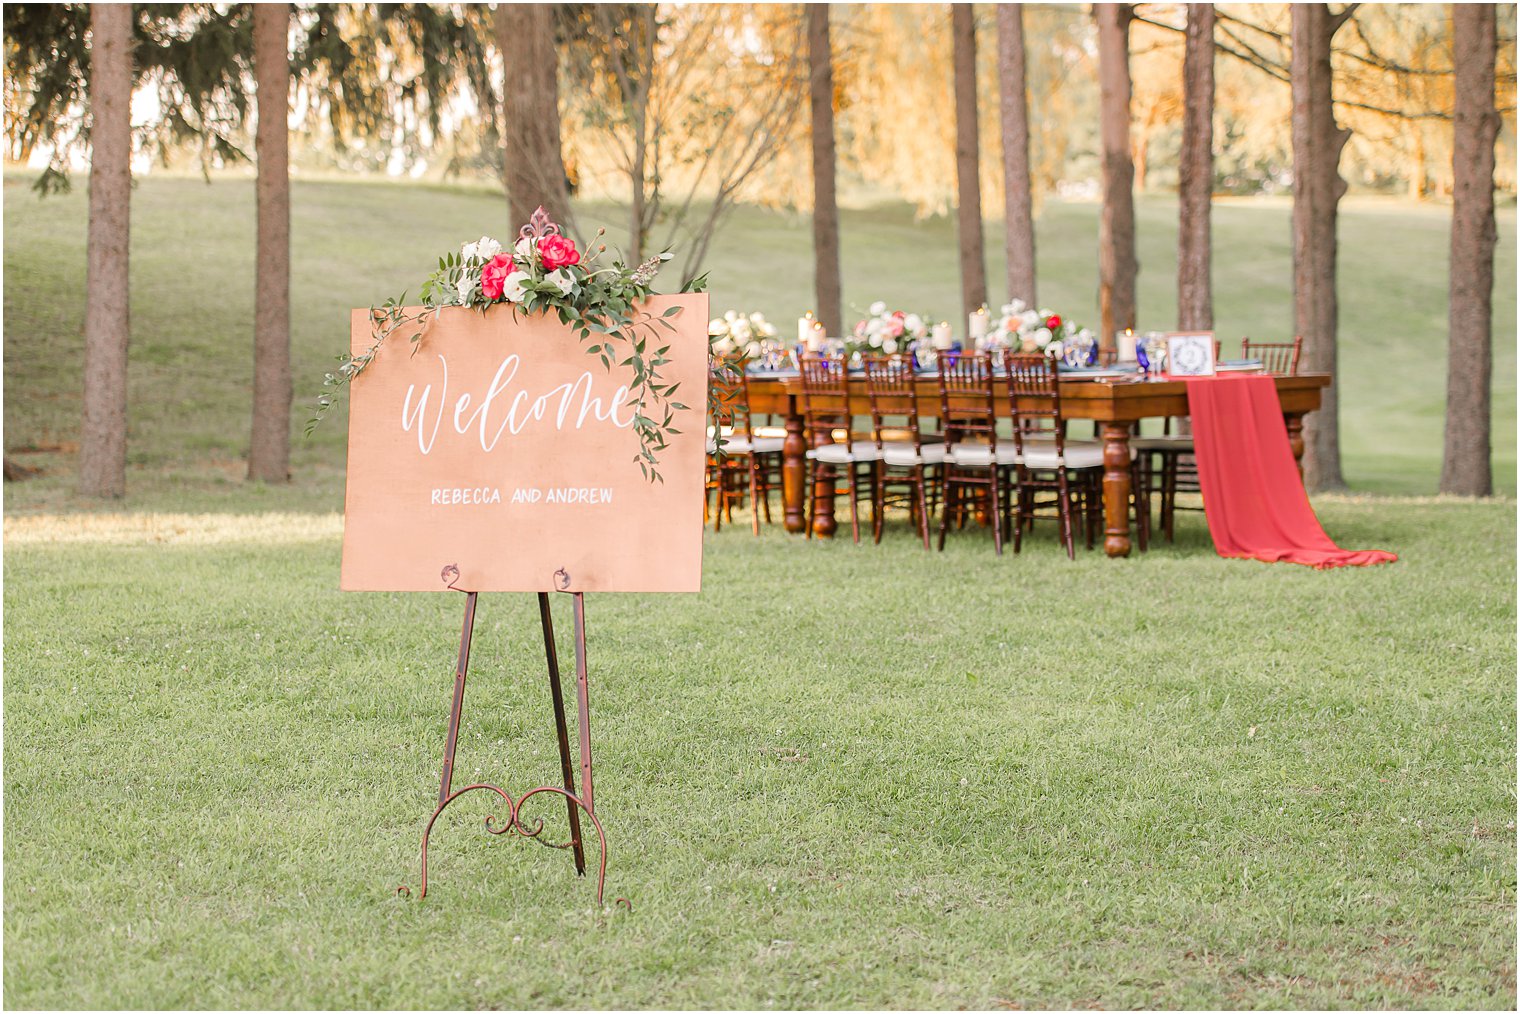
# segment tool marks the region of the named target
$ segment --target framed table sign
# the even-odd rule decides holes
[[[1191,332],[1187,333],[1168,333],[1167,338],[1167,373],[1173,376],[1213,376],[1216,371],[1216,341],[1213,332]]]

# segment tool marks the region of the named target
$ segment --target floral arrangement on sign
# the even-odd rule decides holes
[[[598,268],[597,261],[607,248],[602,243],[585,252],[539,207],[510,250],[492,238],[484,236],[439,259],[437,268],[421,286],[421,311],[408,311],[405,294],[370,309],[373,343],[361,354],[340,356],[338,371],[326,374],[316,413],[305,429],[308,436],[350,384],[369,366],[384,343],[398,331],[406,331],[415,352],[427,323],[447,307],[462,307],[484,312],[492,306],[507,303],[515,314],[553,313],[580,338],[587,354],[598,357],[609,371],[615,365],[633,373],[628,387],[642,450],[635,458],[648,481],[663,481],[658,471],[658,453],[667,446],[667,436],[674,433],[674,414],[688,407],[672,399],[678,385],[665,383],[660,372],[669,349],[650,340],[660,326],[675,331],[671,318],[681,310],[672,306],[657,317],[637,305],[654,293],[652,282],[662,263],[673,256],[668,250],[631,268],[620,261]],[[680,289],[682,293],[705,291],[705,274]]]
[[[921,342],[929,336],[929,327],[925,319],[920,315],[897,310],[888,312],[886,302],[878,301],[871,304],[868,309],[869,317],[857,323],[853,331],[854,340],[847,343],[846,352],[868,355],[908,352],[913,342]]]
[[[729,309],[722,318],[710,320],[708,333],[712,353],[718,357],[738,353],[752,359],[759,357],[772,346],[780,346],[776,341],[777,329],[759,312],[743,314]]]
[[[1094,333],[1047,309],[1033,309],[1021,300],[1015,299],[1002,307],[1000,320],[988,336],[988,346],[1001,346],[1028,353],[1037,352],[1072,363],[1071,354],[1079,353],[1084,363],[1096,361],[1098,347]]]

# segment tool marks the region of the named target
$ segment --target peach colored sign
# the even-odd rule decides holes
[[[551,316],[516,316],[503,304],[482,314],[469,308],[448,308],[430,322],[414,352],[399,330],[352,385],[341,587],[346,590],[444,591],[443,568],[457,565],[456,589],[472,591],[695,592],[700,589],[707,369],[707,295],[654,296],[641,308],[652,316],[645,328],[650,350],[670,345],[661,379],[680,384],[673,400],[686,405],[658,458],[662,482],[648,482],[634,460],[641,448],[628,391],[631,370],[587,354],[579,337]],[[364,352],[372,342],[368,311],[352,311],[353,353]],[[673,305],[675,332],[652,321]]]

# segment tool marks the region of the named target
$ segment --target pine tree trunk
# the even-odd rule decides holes
[[[958,240],[963,296],[963,310],[967,316],[987,303],[979,172],[979,138],[977,114],[975,23],[973,5],[957,3],[951,7],[956,141]]]
[[[1098,3],[1092,4],[1098,31],[1103,202],[1099,229],[1100,305],[1100,345],[1112,349],[1116,330],[1136,327],[1137,308],[1136,285],[1138,270],[1136,247],[1130,131],[1131,82],[1128,63],[1128,30],[1133,10],[1126,4]]]
[[[1211,272],[1211,203],[1213,178],[1212,129],[1214,99],[1214,5],[1199,3],[1188,5],[1184,60],[1184,119],[1179,174],[1178,326],[1185,330],[1213,330]]]
[[[253,6],[257,102],[257,214],[256,293],[254,332],[253,410],[248,478],[268,482],[286,482],[290,476],[290,418],[292,394],[290,355],[290,192],[288,165],[288,120],[290,77],[288,3],[266,3]]]
[[[1344,488],[1338,441],[1337,331],[1338,313],[1336,286],[1338,203],[1347,186],[1338,173],[1339,160],[1350,133],[1335,122],[1332,98],[1331,41],[1348,16],[1350,7],[1332,17],[1325,3],[1292,4],[1292,56],[1290,74],[1293,98],[1294,196],[1293,214],[1295,329],[1304,338],[1303,369],[1330,373],[1333,383],[1323,390],[1321,409],[1305,418],[1303,464],[1306,487],[1315,490]]]
[[[513,230],[525,224],[539,205],[556,221],[567,226],[571,223],[567,182],[562,155],[558,95],[558,67],[553,4],[503,3],[496,8],[495,28],[504,66],[504,164]]]
[[[1501,121],[1495,105],[1496,7],[1489,4],[1453,4],[1453,31],[1455,110],[1453,161],[1454,186],[1450,256],[1449,351],[1444,448],[1440,492],[1469,496],[1492,495],[1491,450],[1492,301],[1494,251],[1497,239],[1494,211],[1495,143]]]
[[[129,310],[130,169],[131,149],[130,112],[132,88],[132,6],[100,3],[91,6],[90,81],[91,148],[83,396],[84,408],[80,447],[80,492],[82,496],[117,497],[124,495],[127,415],[127,357],[130,331]]]
[[[998,4],[997,8],[998,28],[998,65],[1001,99],[1001,123],[1005,186],[1005,239],[1008,297],[1022,300],[1032,306],[1037,304],[1034,227],[1032,201],[1032,178],[1029,153],[1029,129],[1023,11],[1018,4]]]
[[[829,335],[843,334],[840,237],[836,190],[836,158],[834,124],[834,92],[828,4],[813,3],[806,8],[809,53],[812,160],[814,197],[813,228],[815,264],[816,316],[824,325]]]

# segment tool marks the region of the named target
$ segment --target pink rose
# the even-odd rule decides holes
[[[581,258],[573,240],[561,235],[547,235],[538,240],[538,247],[541,259],[546,270],[553,270],[578,264]]]
[[[502,298],[505,278],[514,271],[514,262],[511,256],[500,252],[482,268],[481,285],[483,293],[488,299],[497,300]]]

